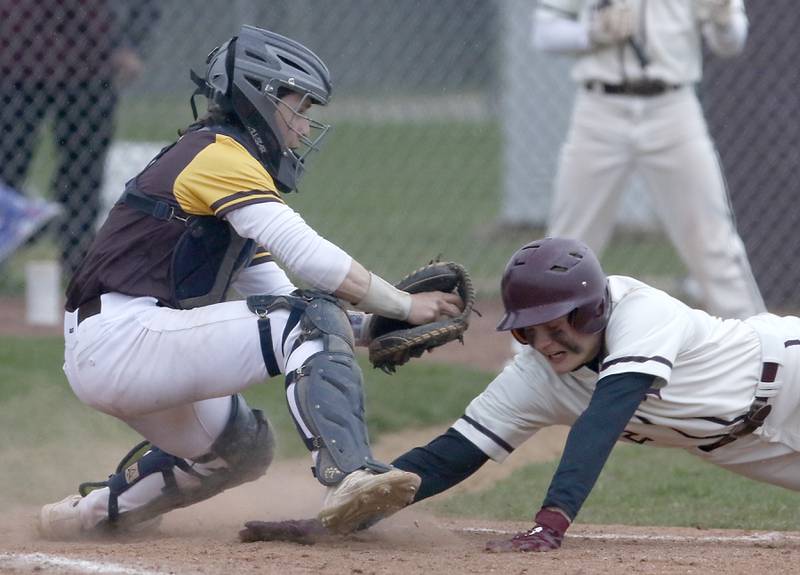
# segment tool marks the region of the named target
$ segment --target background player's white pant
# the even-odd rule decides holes
[[[256,315],[249,311],[244,301],[227,302],[191,310],[177,310],[157,306],[155,298],[105,294],[101,298],[102,312],[77,324],[77,313],[67,313],[65,317],[65,372],[74,392],[84,403],[122,420],[162,450],[182,458],[192,459],[206,454],[227,423],[231,405],[230,396],[268,378],[261,348]],[[296,325],[284,342],[283,334],[289,315],[288,310],[277,310],[269,314],[275,358],[283,373],[298,368],[309,356],[322,350],[321,340],[305,342],[286,356],[284,350],[291,350],[301,330]],[[155,474],[136,484],[119,497],[120,512],[135,508],[158,496],[164,484],[161,474]],[[107,515],[108,488],[91,493],[79,503],[84,527],[90,528]],[[196,485],[198,480],[176,469],[178,486]],[[195,470],[206,475],[202,465],[195,465]],[[215,460],[209,464],[210,469],[221,464]]]
[[[724,317],[745,318],[766,309],[751,271],[744,246],[734,226],[721,169],[694,91],[687,87],[659,96],[645,97],[608,95],[582,89],[578,94],[567,139],[562,149],[548,235],[580,238],[600,255],[610,239],[616,217],[618,202],[634,171],[640,174],[652,196],[659,216],[670,238],[691,274],[698,282],[708,312]]]

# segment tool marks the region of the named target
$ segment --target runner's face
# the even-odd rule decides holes
[[[566,315],[555,320],[542,324],[526,327],[520,331],[527,343],[543,355],[558,374],[562,374],[571,372],[592,360],[599,351],[602,338],[602,334],[585,334],[577,331],[570,324]]]

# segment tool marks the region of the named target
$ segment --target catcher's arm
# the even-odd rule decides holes
[[[334,293],[338,297],[350,302],[358,309],[365,312],[378,314],[384,317],[406,321],[414,325],[420,325],[459,314],[463,303],[457,294],[427,289],[425,293],[413,293],[391,285],[379,276],[367,270],[353,259],[349,272]]]

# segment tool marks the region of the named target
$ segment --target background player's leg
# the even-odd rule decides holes
[[[547,235],[577,238],[588,244],[596,253],[601,254],[612,234],[616,216],[618,201],[625,188],[633,167],[633,159],[629,142],[629,122],[624,101],[612,102],[608,96],[582,93],[578,97],[573,114],[572,123],[567,139],[561,151],[558,173],[556,179]]]
[[[100,208],[100,196],[103,182],[105,158],[113,137],[114,119],[117,97],[112,86],[112,79],[100,76],[77,83],[66,81],[55,103],[53,122],[59,162],[54,178],[55,197],[65,209],[58,232],[61,245],[63,266],[68,276],[72,275],[84,256],[94,237],[96,222]]]
[[[693,95],[675,94],[672,102],[666,104],[673,108],[668,115],[672,120],[668,126],[660,126],[673,132],[673,136],[664,142],[668,147],[642,155],[641,172],[649,189],[654,192],[654,202],[670,238],[693,277],[698,281],[705,304],[710,312],[725,317],[747,317],[765,310],[764,304],[750,268],[744,245],[735,228],[724,182],[716,152],[710,139],[696,99]]]
[[[51,103],[50,99],[41,85],[37,83],[4,81],[0,87],[0,128],[2,136],[0,140],[0,181],[20,192],[24,186],[37,141],[40,125]]]

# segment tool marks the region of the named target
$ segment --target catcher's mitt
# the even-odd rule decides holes
[[[381,369],[388,373],[394,372],[397,366],[404,364],[412,357],[419,357],[424,353],[453,340],[463,341],[463,335],[468,327],[470,315],[474,304],[475,294],[471,279],[464,267],[454,262],[433,262],[407,275],[394,286],[411,294],[429,291],[451,292],[457,290],[465,305],[463,311],[457,316],[417,326],[405,322],[375,315],[372,319],[369,328],[369,359],[373,366]]]

